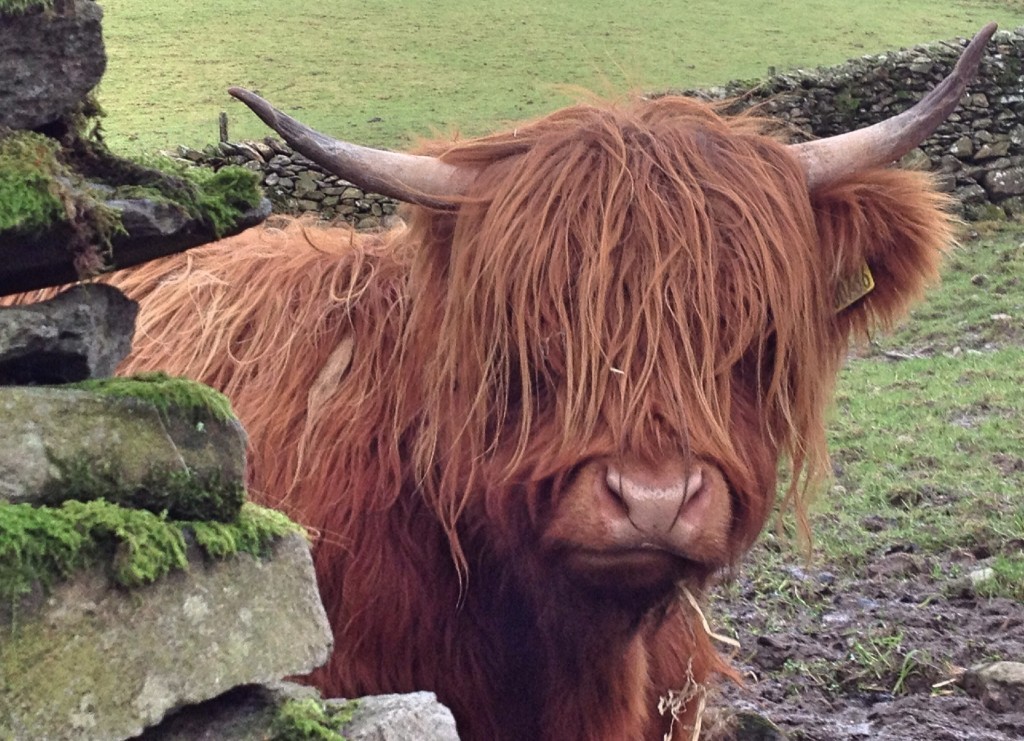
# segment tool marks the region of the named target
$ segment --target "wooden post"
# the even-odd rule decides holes
[[[228,118],[227,113],[222,111],[219,115],[219,124],[220,142],[225,143],[229,141],[228,130]]]

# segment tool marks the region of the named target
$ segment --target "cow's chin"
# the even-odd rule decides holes
[[[620,604],[638,612],[645,612],[675,595],[681,585],[703,583],[712,570],[706,566],[663,550],[647,548],[636,548],[593,550],[578,548],[564,551],[559,557],[560,567],[568,580],[592,599]]]

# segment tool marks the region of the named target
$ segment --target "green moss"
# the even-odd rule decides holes
[[[188,379],[170,376],[162,372],[149,372],[121,378],[90,379],[68,385],[116,398],[134,398],[148,402],[165,414],[173,408],[192,413],[198,417],[207,414],[218,420],[227,421],[236,418],[228,398],[212,388]]]
[[[55,141],[39,134],[26,132],[13,136],[0,137],[0,200],[5,206],[0,212],[0,231],[10,230],[35,231],[66,218],[64,207],[54,186],[55,179],[67,175],[57,158],[59,147]]]
[[[6,206],[0,214],[0,236],[6,232],[17,238],[68,228],[71,233],[67,241],[81,277],[93,275],[110,265],[112,238],[123,230],[120,213],[106,204],[110,199],[140,197],[175,203],[217,239],[231,230],[246,211],[257,206],[262,198],[257,174],[239,167],[225,168],[215,173],[175,167],[167,157],[147,164],[114,156],[103,143],[100,121],[104,112],[91,97],[46,129],[51,136],[30,132],[0,130],[0,202]]]
[[[262,197],[258,174],[241,167],[226,167],[214,172],[200,168],[188,167],[162,156],[151,156],[135,161],[112,157],[104,151],[89,153],[83,150],[81,160],[83,168],[91,172],[105,183],[115,188],[115,196],[119,198],[143,198],[174,203],[184,208],[191,217],[201,222],[217,236],[223,236],[238,220],[244,212],[258,205]]]
[[[70,231],[67,241],[69,251],[73,254],[85,277],[107,261],[113,236],[123,230],[119,214],[104,203],[101,194],[83,181],[81,176],[66,161],[65,154],[56,140],[30,131],[11,132],[0,130],[0,202],[6,206],[0,214],[0,233],[7,232],[17,235],[30,235],[64,226]]]
[[[341,732],[342,727],[351,720],[358,706],[357,701],[350,701],[338,707],[328,706],[313,698],[301,700],[289,700],[280,707],[271,726],[272,741],[346,741]]]
[[[834,96],[833,104],[836,110],[844,115],[848,115],[852,114],[858,110],[862,104],[861,98],[853,93],[850,88],[843,88]]]
[[[125,481],[119,463],[111,460],[97,460],[85,456],[69,460],[51,460],[52,464],[59,470],[60,476],[49,481],[40,493],[40,503],[54,505],[71,500],[86,502],[101,499],[134,509],[143,509],[157,514],[166,513],[169,517],[186,520],[211,520],[230,522],[236,518],[245,500],[246,492],[243,482],[224,476],[219,470],[203,476],[187,469],[164,470],[156,469],[150,471],[142,481],[131,484]]]
[[[100,563],[106,564],[110,578],[118,585],[133,587],[149,584],[175,569],[187,570],[186,535],[194,533],[195,540],[206,556],[221,559],[242,552],[259,557],[266,555],[273,540],[302,529],[282,515],[251,504],[245,504],[235,522],[216,524],[172,519],[143,510],[132,510],[101,500],[88,502],[68,501],[58,507],[6,504],[0,505],[0,603],[11,604],[38,584],[46,588],[85,567]]]
[[[224,167],[215,173],[198,168],[191,168],[188,172],[188,177],[197,184],[196,203],[199,213],[211,225],[218,236],[222,235],[237,222],[242,213],[258,205],[262,196],[259,187],[259,175],[241,167]]]
[[[239,552],[248,553],[255,556],[265,556],[270,545],[274,539],[293,532],[303,532],[301,528],[282,513],[277,511],[252,505],[244,505],[235,521],[230,523],[203,521],[195,521],[188,524],[196,541],[206,554],[212,558],[223,558]]]

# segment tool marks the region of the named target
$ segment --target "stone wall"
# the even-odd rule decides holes
[[[233,143],[223,142],[202,152],[182,147],[178,150],[178,156],[194,164],[219,168],[228,164],[236,164],[261,173],[263,187],[276,212],[293,214],[314,213],[327,220],[342,219],[363,230],[376,229],[387,225],[396,212],[399,203],[379,194],[368,193],[328,172],[302,155],[293,151],[284,143],[268,136],[265,140]]]
[[[997,33],[989,47],[978,74],[958,108],[924,144],[905,158],[905,165],[939,172],[942,189],[956,194],[968,219],[1024,216],[1024,27]],[[737,82],[703,91],[686,91],[711,99],[736,99],[735,110],[758,106],[761,112],[791,125],[794,140],[825,137],[861,128],[900,113],[921,97],[950,71],[966,42],[959,39],[862,57],[834,67],[785,72],[754,83]]]
[[[906,158],[908,166],[931,169],[939,174],[942,188],[956,194],[968,219],[1024,217],[1024,28],[997,33],[982,64],[979,76],[955,113],[924,145]],[[733,109],[740,110],[754,106],[791,127],[794,141],[837,134],[866,126],[905,110],[948,73],[966,42],[959,38],[861,58],[834,67],[785,72],[757,81],[737,81],[721,87],[681,92],[710,99],[734,99]],[[395,210],[395,202],[351,187],[275,140],[269,138],[261,142],[225,143],[202,152],[182,148],[180,155],[196,163],[220,166],[231,162],[262,172],[265,190],[278,211],[289,213],[317,212],[326,219],[342,218],[361,228],[378,228]]]

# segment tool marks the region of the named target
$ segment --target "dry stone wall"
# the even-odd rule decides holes
[[[904,164],[938,173],[941,188],[956,195],[968,219],[1024,217],[1024,27],[997,33],[981,65],[980,71],[958,108],[926,143],[906,157]],[[825,137],[861,128],[900,113],[925,94],[951,70],[966,42],[959,38],[860,58],[835,67],[786,72],[755,83],[738,82],[702,91],[687,91],[711,99],[735,99],[734,110],[756,107],[764,114],[780,120],[792,128],[794,140]]]
[[[208,148],[203,152],[182,147],[178,151],[179,157],[195,164],[218,168],[228,164],[242,165],[261,174],[263,188],[276,212],[292,214],[314,213],[326,220],[344,220],[363,230],[377,229],[388,225],[395,216],[398,205],[394,200],[378,194],[368,193],[328,172],[281,141],[269,137],[263,140],[233,143],[225,142]]]
[[[998,33],[991,44],[977,79],[954,114],[923,146],[908,156],[905,165],[936,171],[943,189],[956,195],[968,220],[1024,216],[1024,28]],[[671,91],[712,99],[732,99],[736,111],[757,106],[762,114],[776,118],[791,128],[793,141],[830,136],[870,125],[905,110],[949,72],[966,43],[962,38],[854,59],[835,67],[791,71],[754,81],[735,81],[724,86],[700,90]],[[326,219],[343,219],[363,229],[381,227],[395,211],[396,203],[381,196],[365,193],[329,174],[282,143],[270,138],[257,142],[225,143],[202,152],[182,148],[179,155],[195,163],[217,166],[230,163],[241,164],[262,173],[264,188],[279,213],[316,213]]]

